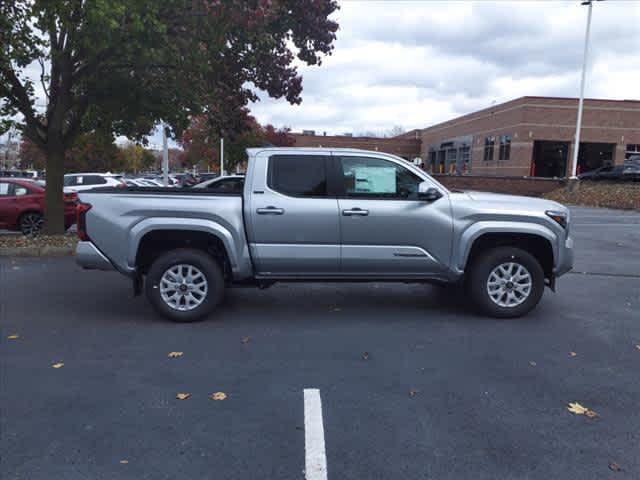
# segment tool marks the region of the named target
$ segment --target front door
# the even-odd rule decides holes
[[[416,277],[437,275],[445,271],[450,259],[452,234],[452,224],[449,199],[446,194],[438,200],[430,202],[418,198],[418,185],[425,180],[399,161],[354,153],[341,153],[334,156],[337,176],[341,184],[338,202],[340,213],[341,247],[341,269],[345,276],[394,277]]]
[[[328,194],[327,174],[331,158],[329,152],[315,151],[296,154],[272,154],[266,162],[255,162],[266,169],[256,168],[252,181],[248,213],[251,221],[251,248],[258,275],[284,277],[335,276],[339,274],[339,226],[337,198]]]

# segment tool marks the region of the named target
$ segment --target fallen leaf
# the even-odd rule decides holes
[[[249,343],[250,339],[250,337],[246,336],[247,337],[242,337],[241,342],[242,344],[246,344]]]
[[[227,397],[227,395],[223,392],[215,392],[209,397],[213,400],[221,401],[226,399]]]
[[[417,390],[412,389],[409,391],[409,395],[412,397],[416,395],[416,394],[420,392]]]
[[[179,357],[183,355],[183,352],[172,351],[174,352],[169,352],[168,357],[171,358],[175,358]]]
[[[572,351],[569,353],[571,357],[573,357],[577,356],[577,353],[573,351]]]
[[[12,340],[19,339],[20,337],[19,335],[15,334],[11,335],[10,334],[7,338],[7,339]]]
[[[340,312],[342,309],[339,307],[335,307],[331,309],[333,310],[331,311],[336,312]]]
[[[188,399],[191,395],[190,393],[177,393],[176,398],[176,399],[180,400],[184,400]]]
[[[13,270],[18,270],[21,268],[17,266],[13,266],[12,269]]]
[[[609,464],[609,469],[613,471],[619,472],[623,470],[622,469],[619,464],[615,463],[617,462],[613,462]]]
[[[537,363],[534,361],[529,361],[529,365],[533,367],[537,366]]]
[[[119,463],[122,464],[128,464],[129,462],[128,460],[124,459],[122,461],[121,459]]]
[[[584,415],[590,418],[595,418],[599,415],[594,411],[587,408],[576,402],[573,403],[569,403],[567,407],[568,411],[577,415]]]
[[[365,351],[364,353],[363,351],[362,358],[364,360],[368,360],[369,358],[369,353]]]
[[[636,348],[636,349],[640,350],[640,344],[639,344],[635,346]]]
[[[52,364],[52,368],[57,369],[62,368],[64,365],[64,363],[60,362],[58,363]]]

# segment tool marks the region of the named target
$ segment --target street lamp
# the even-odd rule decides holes
[[[588,57],[590,30],[593,4],[593,0],[585,0],[580,4],[588,7],[587,24],[586,28],[584,52],[582,72],[580,92],[575,137],[571,170],[571,179],[575,180],[577,176],[576,177],[579,150],[584,98],[584,92]],[[594,0],[596,1],[603,1],[601,0]]]

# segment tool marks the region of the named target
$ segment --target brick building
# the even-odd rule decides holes
[[[494,106],[420,130],[421,154],[426,170],[436,173],[466,173],[474,175],[565,177],[569,171],[573,150],[578,100],[569,98],[537,97],[527,96]],[[584,107],[578,168],[582,172],[610,164],[620,164],[634,153],[640,154],[640,101],[630,100],[606,100],[586,99]]]
[[[379,151],[396,155],[406,159],[411,160],[420,156],[421,148],[421,139],[415,134],[409,138],[404,137],[407,134],[397,137],[388,138],[368,137],[355,137],[348,135],[338,136],[316,135],[314,131],[304,133],[294,133],[290,134],[295,140],[294,146],[299,147],[351,148]]]
[[[578,102],[576,98],[562,98],[526,96],[422,129],[413,130],[393,138],[338,136],[318,136],[313,132],[294,134],[295,146],[360,148],[395,154],[409,160],[419,157],[425,169],[433,173],[452,173],[482,176],[511,176],[564,177],[568,174],[572,157]],[[586,99],[584,108],[578,171],[583,172],[609,164],[620,164],[631,155],[640,153],[640,100],[608,100]]]

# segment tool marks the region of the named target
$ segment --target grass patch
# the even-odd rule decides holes
[[[636,182],[602,182],[582,181],[574,192],[569,192],[567,188],[563,187],[548,193],[543,196],[545,198],[566,204],[583,206],[607,208],[631,210],[640,210],[640,183]]]
[[[0,236],[0,248],[32,248],[53,247],[57,247],[74,249],[78,240],[76,234],[69,233],[62,235],[47,235],[27,236],[19,234],[14,235],[12,234]]]

